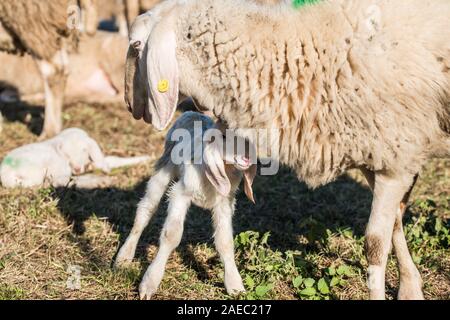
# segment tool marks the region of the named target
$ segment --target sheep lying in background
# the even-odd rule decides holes
[[[64,93],[67,77],[67,66],[68,62],[67,51],[76,45],[74,33],[68,27],[68,14],[69,0],[48,1],[36,0],[1,0],[0,5],[0,50],[12,53],[30,53],[35,59],[45,83],[45,117],[42,137],[50,137],[59,133],[62,128],[62,120],[61,116],[64,97]]]
[[[358,168],[365,174],[374,191],[373,205],[366,233],[369,290],[371,299],[385,299],[385,271],[392,242],[399,263],[400,283],[399,299],[422,299],[422,279],[409,253],[403,230],[402,219],[415,178],[430,158],[450,156],[450,31],[450,0],[423,1],[419,0],[349,0],[321,1],[299,8],[285,4],[265,6],[244,0],[196,0],[186,1],[166,0],[152,10],[149,35],[142,59],[138,59],[135,76],[142,81],[134,81],[131,109],[135,118],[151,123],[158,129],[164,129],[173,117],[179,93],[193,97],[198,104],[212,112],[240,135],[249,137],[258,149],[258,156],[263,157],[265,152],[256,141],[254,132],[242,128],[278,129],[279,144],[272,157],[295,170],[299,178],[314,188],[332,181],[349,169]],[[160,91],[160,83],[168,84]]]
[[[149,160],[149,157],[122,158],[114,157],[105,157],[96,141],[89,137],[87,133],[80,129],[74,128],[65,130],[55,137],[46,141],[23,146],[16,149],[7,154],[0,167],[0,173],[1,183],[5,188],[26,187],[38,187],[46,185],[50,185],[54,187],[64,187],[68,186],[73,175],[79,175],[84,173],[89,170],[98,169],[108,174],[111,169],[138,164]],[[88,183],[84,177],[83,184]]]
[[[167,135],[164,153],[156,165],[156,172],[149,182],[145,196],[139,204],[135,221],[133,228],[127,240],[120,250],[115,262],[115,267],[121,267],[131,262],[135,254],[136,248],[140,237],[156,210],[162,197],[173,179],[178,180],[170,189],[168,215],[161,234],[159,252],[144,276],[140,286],[140,299],[150,299],[157,290],[162,279],[167,261],[171,253],[180,243],[183,231],[183,225],[187,211],[192,203],[202,208],[212,210],[215,233],[215,244],[225,268],[225,286],[229,294],[244,292],[242,280],[235,264],[232,225],[232,220],[235,204],[235,195],[243,176],[245,181],[244,188],[249,199],[254,202],[252,187],[253,180],[256,173],[256,165],[253,165],[248,152],[238,150],[234,151],[217,152],[218,148],[209,148],[214,144],[206,144],[200,155],[204,161],[199,164],[190,163],[195,159],[194,146],[201,146],[208,129],[214,128],[214,123],[210,118],[195,112],[187,112],[178,119]],[[175,148],[182,146],[192,145],[190,161],[178,165],[173,164],[171,156]],[[188,130],[191,139],[184,139],[180,142],[171,142],[178,130]],[[198,132],[194,131],[195,122],[201,123],[201,128]],[[220,133],[219,139],[224,139]],[[227,135],[226,139],[233,138]]]

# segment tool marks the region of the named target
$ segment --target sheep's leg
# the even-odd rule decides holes
[[[235,262],[234,252],[233,233],[232,225],[233,207],[235,206],[227,201],[218,204],[213,211],[213,217],[215,233],[214,235],[216,248],[224,265],[225,273],[225,287],[229,295],[237,294],[241,292],[246,292],[240,275]]]
[[[140,238],[145,228],[146,228],[155,212],[172,178],[172,171],[170,167],[165,167],[157,172],[149,181],[147,187],[145,195],[138,205],[137,212],[133,227],[130,234],[119,251],[114,265],[117,268],[123,267],[132,262]]]
[[[154,295],[158,288],[163,277],[167,262],[170,255],[178,246],[181,241],[184,227],[185,216],[191,203],[191,195],[186,193],[183,185],[179,182],[173,187],[168,210],[169,212],[162,231],[160,239],[160,246],[157,254],[154,260],[146,272],[139,288],[140,296],[141,299],[149,299]]]
[[[391,249],[391,242],[393,234],[394,224],[399,211],[399,204],[403,199],[404,196],[408,191],[412,183],[413,177],[392,178],[381,174],[375,174],[374,193],[374,197],[372,205],[372,210],[366,232],[366,254],[369,265],[368,272],[368,283],[371,299],[385,299],[385,271],[389,253]]]
[[[43,130],[41,135],[41,139],[51,137],[57,135],[62,130],[62,110],[64,99],[64,95],[67,79],[67,62],[68,60],[66,50],[60,50],[55,56],[52,62],[41,60],[37,61],[41,73],[44,81],[45,97],[45,116]]]
[[[374,191],[375,183],[375,174],[374,172],[369,170],[365,168],[360,168],[361,171],[365,177],[368,184],[372,192]]]
[[[128,32],[129,32],[128,28],[127,17],[127,12],[128,8],[127,8],[129,0],[116,0],[117,8],[116,22],[119,30],[119,34],[125,37],[128,37]]]
[[[140,13],[140,1],[138,0],[125,0],[125,5],[126,17],[128,28],[130,28],[134,21]]]
[[[97,0],[80,0],[80,5],[82,12],[82,23],[84,30],[89,36],[93,36],[96,33],[98,25],[98,5]]]
[[[395,253],[398,261],[400,276],[400,288],[398,294],[398,299],[403,300],[422,300],[424,299],[422,291],[422,280],[419,272],[411,257],[407,244],[403,228],[402,219],[407,208],[408,201],[415,184],[418,176],[416,176],[412,185],[409,190],[404,196],[400,205],[400,208],[396,217],[393,233],[393,244]]]
[[[400,205],[394,226],[392,240],[395,253],[398,261],[400,274],[400,289],[398,295],[398,299],[413,299],[418,300],[423,299],[422,286],[422,280],[420,274],[415,265],[409,252],[403,228],[402,219],[407,208],[407,204],[410,196],[418,177],[417,175],[414,179],[413,183],[402,199]],[[374,190],[375,182],[375,175],[373,172],[366,169],[361,169],[372,191]]]

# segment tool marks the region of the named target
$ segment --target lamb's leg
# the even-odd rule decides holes
[[[215,234],[214,235],[216,248],[224,265],[225,273],[225,287],[229,295],[237,294],[241,292],[246,292],[240,275],[235,262],[233,237],[232,220],[234,205],[227,201],[217,204],[213,211],[213,217]]]
[[[402,219],[407,208],[408,201],[415,184],[418,176],[416,176],[412,185],[409,190],[404,196],[399,209],[396,219],[393,232],[393,244],[395,253],[398,261],[400,276],[400,288],[398,294],[398,299],[403,300],[422,300],[424,299],[422,291],[422,280],[419,272],[411,257],[407,244],[403,228]]]
[[[133,260],[138,242],[145,228],[146,228],[155,212],[172,178],[172,169],[168,166],[158,171],[149,181],[145,195],[139,203],[136,216],[133,227],[130,234],[124,244],[119,251],[114,266],[118,268],[125,266]]]
[[[157,254],[154,260],[146,272],[139,288],[140,296],[141,299],[150,299],[154,295],[158,288],[162,279],[169,256],[178,246],[181,241],[184,228],[184,223],[186,214],[191,203],[191,195],[186,193],[183,184],[179,182],[173,187],[168,210],[168,215],[163,228],[160,239],[160,246]]]
[[[413,299],[418,300],[423,299],[422,286],[422,280],[420,274],[415,265],[409,252],[403,228],[402,219],[406,210],[408,201],[415,184],[418,176],[416,176],[412,185],[407,193],[403,197],[395,222],[393,232],[393,246],[398,261],[400,274],[400,289],[398,295],[398,299]],[[361,169],[361,170],[365,176],[370,187],[373,191],[375,184],[375,175],[373,172],[366,169]]]
[[[368,283],[370,294],[370,298],[376,300],[385,299],[385,271],[389,253],[391,248],[391,243],[393,234],[394,224],[399,211],[399,204],[410,187],[414,178],[412,176],[395,178],[380,174],[375,174],[374,198],[372,205],[372,210],[366,232],[366,253],[369,265],[368,272]]]
[[[57,135],[62,129],[62,110],[64,99],[64,93],[68,76],[67,71],[67,66],[68,60],[66,50],[60,50],[55,56],[52,62],[50,62],[43,60],[38,60],[37,62],[44,81],[45,97],[45,116],[43,130],[41,134],[41,139],[43,139]]]
[[[149,156],[131,157],[124,158],[120,157],[110,156],[108,156],[104,158],[109,168],[112,169],[120,168],[130,166],[138,165],[142,163],[148,162],[151,158]]]

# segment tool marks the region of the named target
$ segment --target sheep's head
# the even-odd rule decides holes
[[[178,64],[176,58],[176,37],[174,29],[174,23],[171,18],[161,19],[162,16],[166,15],[180,2],[176,1],[164,1],[153,10],[139,17],[135,22],[131,30],[130,43],[126,66],[125,89],[125,99],[129,109],[137,120],[142,119],[146,122],[152,124],[157,130],[163,130],[167,127],[175,112],[178,103],[179,91],[179,79]]]

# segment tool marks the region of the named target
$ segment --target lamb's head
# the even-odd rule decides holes
[[[225,135],[219,130],[211,130],[205,136],[205,146],[203,154],[207,178],[220,194],[227,197],[231,191],[230,174],[234,174],[233,171],[237,170],[243,173],[244,181],[244,190],[249,200],[255,203],[252,186],[257,171],[256,158],[256,151],[253,145],[247,139],[237,136],[228,129]],[[228,170],[231,166],[235,170]]]
[[[68,161],[72,170],[72,174],[79,175],[84,173],[94,167],[102,170],[105,172],[110,172],[109,168],[104,159],[104,156],[99,147],[96,141],[89,137],[86,132],[79,129],[69,129],[64,131],[58,136],[55,139],[55,146],[57,153]]]

